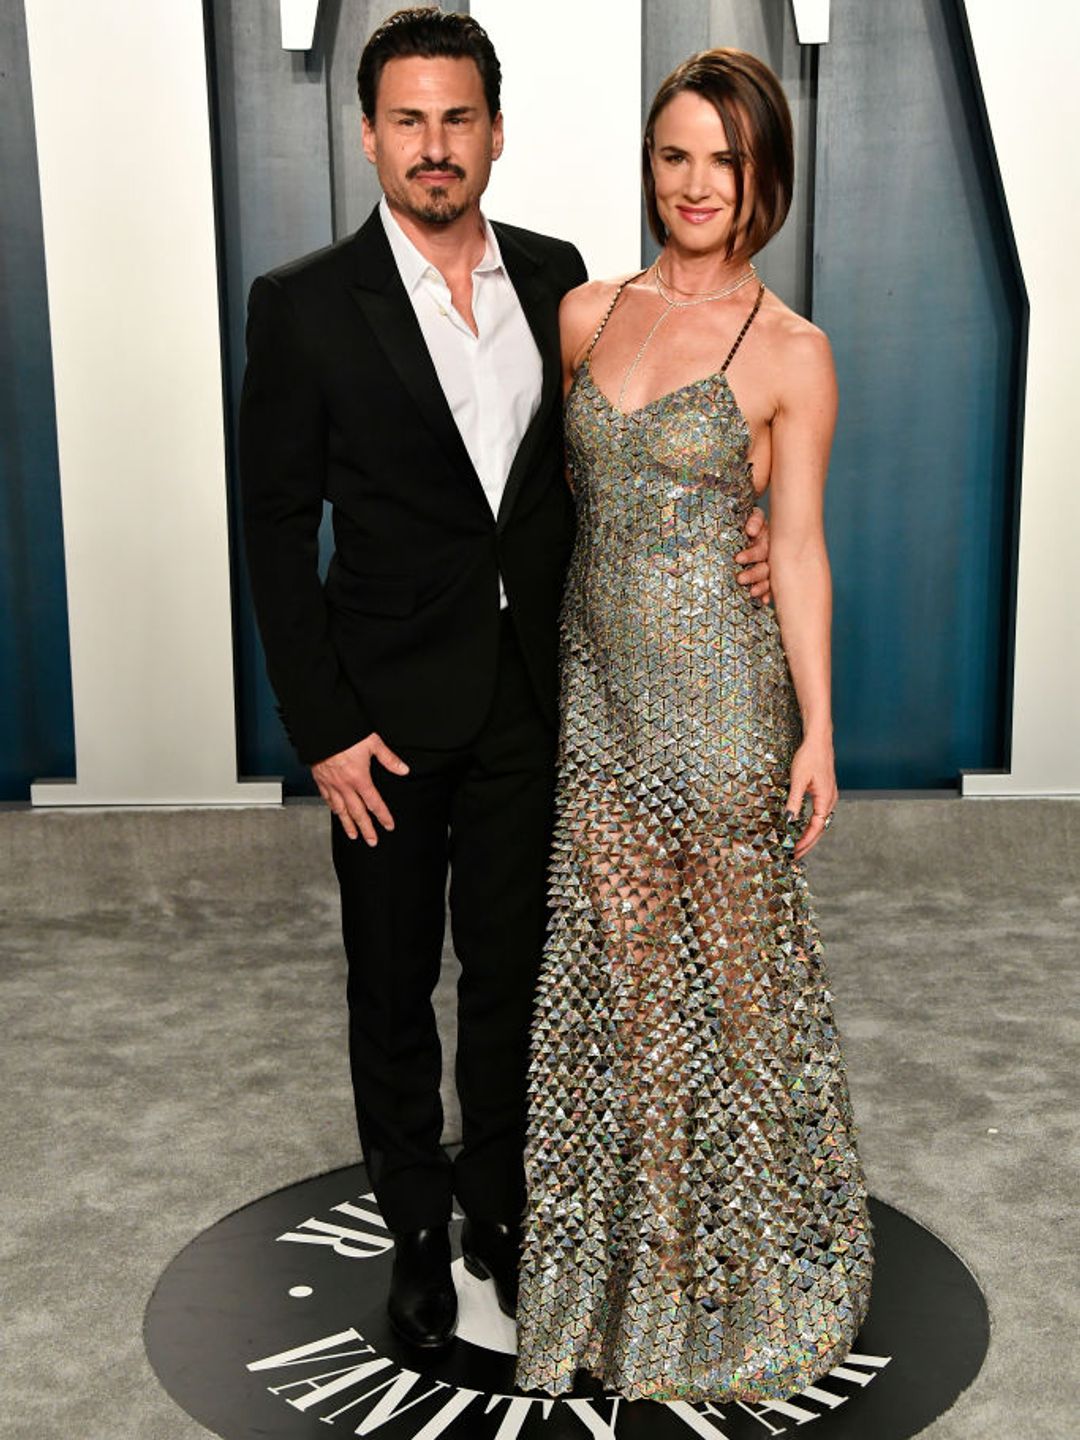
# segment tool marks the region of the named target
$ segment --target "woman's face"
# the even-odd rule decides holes
[[[655,122],[651,160],[659,215],[672,241],[681,248],[698,253],[725,251],[734,219],[736,187],[730,146],[719,113],[707,99],[692,91],[681,91],[663,108]],[[748,157],[743,156],[744,191],[740,232],[744,232],[753,204],[753,182]]]

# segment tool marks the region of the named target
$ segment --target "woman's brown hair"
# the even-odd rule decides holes
[[[740,247],[747,255],[757,254],[781,227],[787,215],[793,188],[794,160],[792,121],[786,98],[776,74],[757,57],[735,48],[717,48],[693,55],[677,67],[660,85],[647,116],[642,148],[642,171],[647,217],[651,231],[661,246],[668,236],[658,211],[652,165],[654,132],[658,116],[677,94],[688,90],[711,102],[721,119],[732,158],[736,189],[735,215],[726,251],[729,261],[735,255],[745,193],[745,169],[748,164],[753,170],[754,190],[752,206]]]

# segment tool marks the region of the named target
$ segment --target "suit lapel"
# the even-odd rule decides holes
[[[414,402],[419,413],[457,469],[472,486],[486,508],[488,503],[443,391],[410,300],[399,275],[377,208],[353,238],[355,262],[351,293],[380,348]]]
[[[558,307],[553,293],[543,281],[542,263],[524,244],[495,224],[503,260],[541,354],[543,378],[540,403],[520,443],[511,467],[498,512],[498,527],[504,527],[526,476],[534,462],[539,444],[546,430],[552,405],[557,403],[561,380],[561,359],[558,326]]]

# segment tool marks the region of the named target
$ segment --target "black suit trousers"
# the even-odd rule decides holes
[[[449,1220],[453,1197],[473,1219],[507,1221],[519,1218],[524,1198],[523,1160],[529,1027],[546,920],[546,873],[552,824],[555,736],[539,707],[508,618],[503,611],[495,695],[484,725],[470,744],[457,750],[399,752],[411,771],[401,778],[376,765],[373,777],[396,823],[393,832],[378,830],[377,846],[350,839],[333,819],[333,860],[341,888],[343,933],[348,963],[350,1059],[360,1138],[375,1193],[387,1225],[397,1233]],[[460,963],[456,1080],[463,1121],[462,1149],[452,1163],[442,1149],[441,1050],[431,998],[440,972],[448,876],[452,937]]]

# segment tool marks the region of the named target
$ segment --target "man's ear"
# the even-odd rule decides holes
[[[500,111],[494,118],[492,125],[492,159],[497,160],[502,154],[504,143],[504,128],[502,112]]]
[[[363,148],[367,159],[372,164],[376,164],[376,146],[374,126],[364,114],[361,119]]]

